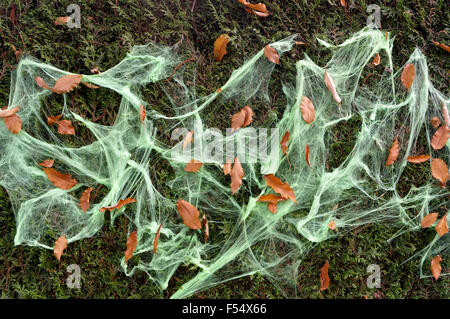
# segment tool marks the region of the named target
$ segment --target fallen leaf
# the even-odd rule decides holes
[[[328,260],[323,266],[321,269],[320,278],[320,289],[321,291],[326,290],[329,286],[329,282],[330,280],[328,275],[329,265]]]
[[[6,128],[13,134],[17,134],[21,131],[22,127],[22,122],[19,116],[15,114],[12,115],[7,117],[5,117],[3,118]]]
[[[220,62],[225,54],[227,53],[226,48],[227,45],[230,39],[229,35],[227,34],[222,34],[215,40],[214,45],[214,57],[216,61]]]
[[[54,124],[59,122],[59,120],[62,116],[62,114],[60,115],[54,116],[50,116],[47,118],[47,122],[49,126],[55,125]]]
[[[185,149],[188,144],[192,142],[193,138],[194,131],[189,131],[186,135],[184,140],[183,143],[183,149]]]
[[[65,17],[57,17],[55,21],[54,20],[54,25],[63,25],[67,24],[67,23],[70,19],[71,18],[67,16]]]
[[[442,113],[444,121],[448,127],[449,125],[450,127],[450,118],[448,109],[445,102],[443,102],[442,111]]]
[[[154,254],[156,254],[158,245],[159,243],[160,234],[163,224],[162,222],[161,225],[159,227],[155,236],[154,242],[153,246]]]
[[[448,178],[448,169],[444,161],[438,158],[434,158],[431,163],[431,166],[432,176],[436,179],[440,181],[441,185],[445,185],[446,182]]]
[[[437,233],[440,235],[438,236],[442,236],[447,233],[448,233],[449,229],[448,230],[447,219],[447,213],[446,213],[437,224],[435,228]]]
[[[187,163],[184,170],[187,172],[196,172],[202,167],[203,163],[197,160],[193,159],[191,161]]]
[[[295,42],[296,45],[305,45],[305,42],[299,41]]]
[[[423,228],[427,228],[433,225],[436,220],[437,220],[438,214],[439,213],[431,213],[425,216],[424,216],[421,222],[421,227]]]
[[[130,203],[137,202],[136,199],[131,198],[127,198],[124,200],[119,200],[118,204],[111,206],[104,207],[100,208],[100,212],[108,211],[111,212],[115,209],[119,210],[124,206]]]
[[[435,128],[439,127],[441,124],[441,122],[439,118],[437,117],[433,117],[430,121],[431,125]]]
[[[97,67],[94,68],[90,70],[92,72],[90,73],[96,74],[100,74],[101,73]]]
[[[401,81],[404,87],[408,90],[409,90],[413,82],[415,74],[415,70],[414,65],[409,63],[404,68],[401,75]]]
[[[267,185],[272,188],[275,192],[280,194],[284,199],[290,198],[293,202],[297,203],[294,192],[291,188],[288,183],[282,183],[280,179],[276,177],[272,174],[262,176],[265,180]]]
[[[80,206],[84,213],[89,209],[90,205],[89,201],[90,199],[90,195],[93,189],[92,187],[88,187],[82,194],[80,200]]]
[[[252,110],[249,106],[245,106],[237,113],[236,113],[232,116],[232,120],[231,124],[232,132],[240,128],[243,128],[249,125],[252,121],[252,117],[254,114]]]
[[[217,93],[221,93],[222,91],[221,87],[220,89],[219,87],[216,91]]]
[[[197,208],[188,202],[180,198],[177,202],[177,208],[178,212],[183,220],[184,224],[188,227],[192,229],[200,229],[201,227],[201,223],[199,217],[199,212]]]
[[[234,161],[234,164],[230,173],[231,179],[231,184],[232,194],[235,194],[236,192],[240,187],[242,183],[242,179],[244,176],[244,172],[239,160],[237,156]]]
[[[396,138],[392,145],[391,149],[390,149],[388,157],[386,162],[386,166],[390,166],[391,165],[397,160],[399,153],[399,144],[397,138]]]
[[[431,143],[431,147],[432,145],[433,149],[438,150],[444,147],[446,144],[449,138],[450,134],[450,129],[447,125],[442,125],[435,133],[432,138]]]
[[[442,260],[441,256],[440,255],[436,255],[438,256],[433,257],[431,261],[431,270],[432,274],[436,281],[437,280],[438,280],[440,276],[442,268],[440,264],[440,263]]]
[[[68,120],[62,120],[58,122],[58,131],[60,134],[67,135],[75,135],[75,131],[72,125],[72,122]]]
[[[344,7],[346,7],[346,1],[344,0],[340,0],[341,5]]]
[[[380,55],[377,53],[374,58],[372,62],[372,66],[374,67],[379,65],[381,61]]]
[[[140,119],[143,126],[145,124],[146,112],[145,108],[141,103],[140,106]]]
[[[87,87],[92,89],[96,89],[100,88],[100,87],[91,83],[87,82],[81,82],[81,84]]]
[[[265,5],[265,4],[260,3],[256,4],[252,4],[248,2],[245,0],[239,0],[240,3],[246,6],[246,11],[250,14],[254,14],[261,17],[265,17],[269,16],[269,13]]]
[[[264,54],[269,61],[276,64],[279,64],[279,57],[277,51],[273,48],[268,45],[266,45],[264,49]]]
[[[339,106],[341,103],[341,99],[338,94],[336,90],[336,87],[333,80],[326,70],[325,69],[324,76],[324,81],[328,89],[331,93],[333,97],[333,98],[338,104]]]
[[[447,44],[441,43],[437,43],[439,42],[432,41],[434,45],[435,45],[447,51],[448,52],[450,52],[450,46],[445,45]]]
[[[54,162],[54,160],[47,159],[42,162],[38,164],[43,167],[50,168],[53,166]]]
[[[61,236],[55,241],[54,252],[55,257],[60,261],[61,255],[62,257],[63,252],[67,247],[67,240],[65,236]]]
[[[35,81],[39,87],[46,89],[49,89],[50,91],[50,88],[42,78],[38,76],[36,76],[35,79]]]
[[[209,224],[206,218],[205,213],[202,218],[202,222],[204,229],[205,227],[204,233],[205,231],[205,245],[207,241],[207,240],[209,237]]]
[[[0,118],[2,118],[9,117],[13,115],[20,110],[20,107],[16,107],[8,109],[9,108],[5,107],[0,110]]]
[[[55,186],[62,189],[66,190],[70,189],[76,185],[77,183],[76,179],[72,178],[72,175],[68,174],[64,174],[59,172],[52,168],[43,168],[44,171],[51,183]]]
[[[275,214],[277,210],[277,203],[280,201],[286,201],[286,198],[284,198],[281,196],[273,194],[266,194],[268,195],[263,195],[259,197],[258,202],[264,202],[268,203],[268,207],[269,211],[273,214]]]
[[[71,91],[80,84],[82,77],[82,75],[77,75],[69,74],[71,75],[66,75],[58,79],[50,90],[54,93],[62,94],[63,93],[67,93]]]
[[[224,175],[227,175],[231,173],[232,165],[232,160],[227,159],[226,162],[223,167],[223,171]]]
[[[307,163],[310,168],[311,166],[309,158],[310,149],[308,145],[306,144],[305,158]]]
[[[125,263],[132,257],[135,250],[136,250],[137,244],[137,233],[138,232],[134,231],[130,233],[130,234],[127,241],[127,248],[124,254],[125,256]]]
[[[328,228],[332,230],[335,230],[336,226],[334,219],[333,221],[332,219],[328,225]]]
[[[280,143],[281,148],[283,155],[286,155],[287,160],[289,164],[289,167],[291,167],[291,163],[290,163],[287,151],[288,149],[287,142],[289,141],[290,135],[289,131],[286,131],[286,132],[283,137]]]
[[[307,124],[311,124],[314,121],[315,117],[315,109],[313,104],[309,98],[305,96],[302,96],[301,104],[300,107],[303,119]]]
[[[431,157],[431,155],[420,155],[416,156],[411,156],[407,158],[407,161],[413,163],[421,163],[426,161],[430,159]]]

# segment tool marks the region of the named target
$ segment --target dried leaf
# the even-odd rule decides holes
[[[134,231],[130,233],[130,234],[127,241],[127,248],[124,254],[125,256],[125,263],[132,257],[135,250],[136,250],[137,244],[137,233],[138,232]]]
[[[102,212],[107,211],[111,212],[115,209],[119,210],[124,206],[130,203],[137,202],[136,199],[131,198],[127,198],[124,200],[119,200],[118,204],[117,204],[113,206],[102,207],[99,211]]]
[[[305,42],[299,41],[295,42],[296,45],[305,45]]]
[[[229,35],[227,34],[222,34],[215,40],[214,45],[214,57],[216,61],[220,62],[225,54],[227,53],[226,48],[227,45],[230,39]]]
[[[90,205],[90,195],[93,189],[92,187],[88,188],[82,193],[80,200],[80,206],[84,213],[89,209]]]
[[[334,220],[331,220],[329,224],[328,223],[328,228],[332,230],[335,230],[336,229],[336,225]]]
[[[381,61],[380,55],[377,53],[374,58],[372,62],[372,66],[374,67],[379,65]]]
[[[5,117],[3,118],[6,128],[13,134],[17,134],[21,131],[22,127],[22,122],[19,116],[15,114],[12,115],[7,117]]]
[[[280,201],[286,201],[286,198],[284,198],[281,196],[273,194],[266,194],[268,195],[263,195],[259,197],[258,202],[264,202],[268,203],[268,207],[269,211],[273,214],[275,214],[277,210],[277,203]]]
[[[240,187],[242,183],[242,179],[244,176],[244,172],[239,160],[237,156],[234,161],[234,164],[232,169],[230,173],[231,179],[231,184],[232,194],[235,194],[236,192]]]
[[[188,202],[180,198],[177,202],[177,208],[178,212],[183,220],[184,224],[188,227],[192,229],[200,229],[201,227],[201,223],[199,217],[199,212],[197,208]]]
[[[427,228],[433,225],[436,220],[437,220],[438,214],[439,213],[431,213],[425,216],[424,216],[421,222],[421,227],[423,228]]]
[[[409,63],[404,68],[401,75],[401,81],[404,87],[408,90],[409,90],[413,82],[415,74],[415,70],[414,65]]]
[[[62,120],[58,122],[58,131],[60,134],[67,135],[75,135],[75,131],[70,120]]]
[[[431,163],[431,167],[432,175],[434,178],[440,181],[441,185],[445,185],[449,175],[448,174],[448,169],[444,161],[438,158],[434,158]]]
[[[143,126],[145,124],[146,112],[145,108],[141,103],[140,106],[140,119]]]
[[[61,255],[62,257],[63,252],[67,247],[67,240],[65,236],[61,236],[55,241],[54,252],[55,257],[60,261]]]
[[[67,93],[71,91],[80,84],[82,77],[82,75],[75,75],[69,74],[71,75],[66,75],[58,79],[50,90],[54,93],[62,94],[63,93]]]
[[[450,52],[450,46],[445,45],[447,44],[441,43],[437,43],[439,42],[432,41],[434,45],[435,45],[447,51],[448,52]]]
[[[55,186],[62,189],[66,190],[70,189],[76,185],[77,183],[76,179],[72,178],[72,175],[68,174],[64,174],[59,172],[52,168],[43,168],[44,171],[51,183]]]
[[[388,157],[386,162],[386,166],[390,166],[391,165],[397,160],[399,153],[399,144],[397,138],[396,138],[392,145],[391,149],[390,149]]]
[[[186,135],[184,140],[183,143],[183,149],[185,149],[188,144],[192,142],[193,138],[194,131],[189,131]]]
[[[252,110],[249,106],[245,106],[237,113],[232,116],[232,122],[231,124],[232,132],[240,128],[243,128],[247,126],[252,122],[252,118],[254,114]]]
[[[250,14],[254,14],[261,17],[265,17],[269,16],[269,13],[265,5],[265,4],[260,3],[256,4],[252,4],[248,2],[245,0],[239,0],[240,3],[246,6],[246,11]]]
[[[271,62],[277,64],[279,64],[279,57],[277,51],[273,48],[268,45],[266,45],[264,49],[264,53],[267,59]]]
[[[324,81],[328,89],[331,93],[333,97],[333,98],[340,106],[341,102],[341,99],[338,94],[336,90],[336,87],[333,80],[326,70],[325,69],[324,76]]]
[[[450,118],[448,109],[445,102],[443,102],[442,111],[442,113],[444,121],[448,127],[449,125],[450,127]]]
[[[346,1],[344,0],[340,0],[341,5],[344,7],[346,7]]]
[[[35,81],[39,87],[46,89],[49,89],[50,91],[50,88],[42,78],[38,76],[36,76],[35,79]]]
[[[153,246],[154,254],[156,254],[158,245],[159,243],[160,234],[163,224],[162,222],[161,225],[159,227],[155,236],[154,242]]]
[[[430,159],[431,157],[431,155],[420,155],[416,156],[411,156],[407,158],[407,161],[413,163],[421,163],[426,161]]]
[[[94,68],[90,70],[92,72],[90,73],[96,74],[100,74],[101,73],[97,67]]]
[[[330,280],[328,275],[329,265],[328,260],[323,266],[321,269],[320,278],[320,289],[321,291],[326,290],[329,286],[329,282]]]
[[[68,16],[64,17],[57,17],[55,21],[54,20],[54,25],[63,25],[67,24],[67,23],[70,19],[70,17]]]
[[[209,224],[206,218],[205,213],[202,218],[202,222],[203,226],[205,229],[204,231],[205,235],[205,245],[207,241],[207,240],[209,237]]]
[[[441,124],[441,122],[439,118],[437,117],[433,117],[430,121],[431,125],[435,128],[439,127]]]
[[[47,122],[49,126],[55,125],[54,124],[59,122],[59,120],[62,116],[62,114],[60,115],[54,116],[50,116],[47,118]]]
[[[191,161],[187,163],[184,170],[187,172],[196,172],[202,167],[203,163],[197,160],[193,159]]]
[[[447,233],[448,233],[449,229],[448,230],[447,217],[447,213],[446,213],[437,224],[435,228],[437,233],[440,235],[438,236],[442,236]]]
[[[100,87],[91,83],[87,82],[81,82],[81,84],[87,87],[92,89],[96,89],[100,88]]]
[[[440,255],[436,255],[438,256],[433,257],[431,263],[431,270],[432,274],[436,281],[437,280],[438,280],[440,276],[442,268],[440,264],[440,263],[442,260],[441,256]]]
[[[16,107],[8,109],[7,107],[3,107],[0,111],[0,118],[2,118],[9,117],[13,115],[20,110],[20,107]]]
[[[306,144],[305,158],[307,163],[310,168],[311,166],[309,158],[310,149],[308,145]]]
[[[315,109],[313,104],[309,98],[305,96],[302,97],[300,108],[304,120],[307,124],[311,124],[314,121],[315,117]]]
[[[431,143],[431,147],[432,145],[433,149],[438,150],[444,147],[446,144],[449,138],[450,134],[450,129],[447,125],[442,125],[435,133],[432,138]]]
[[[231,173],[232,165],[232,160],[227,159],[226,162],[223,167],[223,171],[224,175],[227,175]]]
[[[38,164],[43,167],[50,168],[53,166],[54,162],[54,160],[47,159],[42,162]]]
[[[287,151],[288,149],[287,142],[289,141],[290,135],[289,131],[286,131],[286,132],[283,137],[280,143],[282,152],[286,157],[289,164],[289,167],[291,167],[291,163],[290,163]]]
[[[294,192],[293,191],[290,187],[288,183],[282,183],[281,180],[276,177],[272,174],[262,176],[265,180],[267,185],[271,187],[275,192],[280,194],[284,199],[290,198],[293,202],[297,203]]]

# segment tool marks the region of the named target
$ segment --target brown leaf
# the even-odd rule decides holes
[[[191,161],[187,163],[184,170],[187,172],[196,172],[202,167],[203,163],[194,159],[191,160]]]
[[[91,83],[87,82],[81,82],[81,84],[87,87],[92,89],[96,89],[100,88],[100,87]]]
[[[282,183],[281,180],[276,177],[272,174],[262,176],[265,180],[267,185],[272,188],[275,192],[280,194],[284,199],[290,198],[293,202],[297,203],[294,192],[293,191],[290,187],[288,183]]]
[[[315,109],[310,99],[303,95],[300,108],[304,120],[307,124],[311,124],[314,121],[315,117]]]
[[[447,51],[448,52],[450,52],[450,46],[445,45],[447,44],[441,43],[437,43],[439,42],[432,41],[434,45],[435,45]]]
[[[62,189],[66,190],[70,189],[76,185],[77,183],[76,179],[72,178],[72,175],[68,174],[64,174],[59,172],[52,168],[43,168],[44,171],[51,183],[55,186]]]
[[[184,140],[183,143],[183,149],[185,149],[188,144],[192,142],[193,138],[194,131],[189,131],[186,135]]]
[[[202,223],[205,229],[204,231],[205,233],[205,245],[207,241],[207,240],[209,237],[209,224],[206,218],[205,213],[202,218]]]
[[[386,162],[386,166],[390,166],[391,165],[397,160],[399,153],[399,144],[397,138],[396,138],[392,145],[391,149],[390,149],[388,157]]]
[[[431,263],[431,270],[432,274],[436,281],[437,280],[438,280],[440,276],[442,268],[440,264],[440,263],[442,260],[441,256],[440,255],[436,255],[438,256],[433,257]]]
[[[95,67],[89,71],[91,71],[91,73],[96,74],[101,74],[101,73],[97,67]]]
[[[333,97],[333,98],[340,106],[341,102],[341,99],[338,94],[336,90],[336,87],[333,80],[326,70],[325,69],[324,76],[324,81],[328,89],[331,93]]]
[[[146,112],[145,108],[141,103],[140,106],[140,119],[143,126],[145,124]]]
[[[102,207],[99,211],[102,212],[107,211],[111,212],[115,209],[119,210],[124,206],[130,203],[137,202],[136,199],[131,198],[127,198],[124,200],[119,200],[118,204],[117,204],[113,206]]]
[[[65,236],[61,236],[55,241],[54,252],[55,257],[60,261],[61,255],[62,257],[63,252],[67,247],[67,240]]]
[[[177,200],[177,208],[178,212],[183,220],[184,224],[188,227],[192,229],[201,229],[201,223],[199,217],[199,212],[197,208],[188,202],[182,199]]]
[[[90,205],[89,201],[90,199],[90,195],[93,189],[92,187],[88,187],[82,194],[80,200],[80,206],[84,213],[89,209]]]
[[[65,17],[57,17],[55,21],[54,20],[54,25],[65,25],[70,19],[71,18],[67,16]]]
[[[42,162],[38,164],[43,167],[50,168],[53,166],[54,162],[54,160],[47,159]]]
[[[425,216],[424,216],[421,222],[421,227],[423,228],[427,228],[433,225],[436,220],[437,220],[438,214],[439,213],[431,213]]]
[[[328,228],[332,230],[335,230],[336,229],[336,225],[334,220],[331,220],[329,224],[328,223]]]
[[[62,120],[58,122],[58,131],[60,134],[67,135],[75,135],[75,131],[70,120]]]
[[[447,213],[446,213],[437,224],[435,228],[437,233],[440,235],[438,236],[442,236],[447,233],[448,233],[449,229],[448,230],[447,219]]]
[[[438,158],[434,158],[431,163],[431,166],[432,176],[436,179],[440,181],[441,185],[445,185],[449,175],[448,174],[448,169],[445,163],[445,162]]]
[[[267,59],[271,62],[277,64],[279,64],[279,57],[277,51],[273,48],[268,45],[266,45],[264,49],[264,53]]]
[[[307,163],[309,167],[311,167],[310,160],[309,162],[309,157],[310,149],[308,145],[306,144],[305,158]]]
[[[62,116],[62,114],[60,115],[54,116],[50,116],[47,118],[47,122],[49,126],[55,125],[54,124],[59,122],[59,120]]]
[[[125,256],[125,263],[132,257],[135,250],[136,250],[137,244],[137,233],[138,232],[134,231],[130,233],[130,234],[127,241],[127,248],[124,254]]]
[[[222,34],[215,40],[214,45],[214,57],[216,61],[220,62],[225,54],[227,53],[226,48],[227,45],[230,39],[229,35],[227,34]]]
[[[287,151],[288,149],[287,142],[289,141],[290,135],[289,131],[286,131],[286,132],[283,137],[280,143],[281,147],[281,148],[283,155],[286,155],[287,160],[289,164],[289,167],[291,167],[291,163],[290,163]]]
[[[409,63],[404,68],[401,75],[401,81],[404,87],[408,90],[409,90],[413,82],[415,75],[415,70],[414,65]]]
[[[431,147],[432,145],[433,149],[438,150],[444,147],[446,144],[449,138],[450,134],[450,129],[447,125],[442,125],[435,133],[432,138],[431,143]]]
[[[9,117],[13,115],[20,110],[20,107],[16,107],[8,109],[6,108],[8,107],[5,107],[0,110],[0,118],[2,118]]]
[[[231,173],[232,165],[232,160],[227,159],[226,162],[223,167],[223,171],[224,175],[227,175]]]
[[[443,102],[442,111],[442,113],[444,121],[448,127],[449,125],[450,127],[450,118],[448,109],[445,102]]]
[[[63,93],[67,93],[71,91],[80,84],[82,77],[82,75],[75,75],[69,74],[71,75],[66,75],[58,79],[50,90],[54,93],[62,94]]]
[[[411,156],[407,158],[407,161],[413,163],[421,163],[426,161],[430,159],[431,157],[431,155],[420,155],[416,156]]]
[[[245,106],[237,113],[232,116],[232,122],[231,124],[232,132],[240,128],[243,128],[249,125],[252,121],[252,117],[254,114],[252,110],[249,106]]]
[[[344,7],[346,7],[346,1],[344,0],[340,0],[341,5]]]
[[[271,213],[275,214],[277,210],[277,203],[280,201],[286,201],[286,198],[284,198],[281,196],[273,194],[266,194],[268,195],[263,195],[259,197],[258,202],[264,202],[268,203],[268,208]]]
[[[231,184],[232,194],[235,194],[236,192],[240,187],[242,183],[242,179],[244,176],[244,172],[239,160],[237,156],[234,161],[234,164],[230,173],[231,179]]]
[[[321,291],[326,290],[329,286],[329,282],[330,280],[328,275],[329,265],[328,260],[323,266],[321,269],[320,278],[320,289]]]
[[[153,246],[154,254],[156,254],[158,245],[159,243],[160,234],[163,224],[162,222],[161,225],[159,227],[155,236],[154,242]]]
[[[50,91],[50,88],[42,78],[38,76],[36,76],[35,79],[35,81],[39,87],[46,89],[49,89]]]
[[[439,127],[441,124],[441,122],[439,118],[437,117],[433,117],[430,121],[431,125],[435,128]]]
[[[13,134],[17,134],[21,131],[22,127],[22,122],[19,116],[15,114],[12,115],[7,117],[5,117],[3,118],[6,128]]]
[[[246,11],[250,14],[254,14],[261,17],[265,17],[269,16],[269,13],[265,5],[261,3],[256,4],[252,4],[250,3],[245,0],[239,0],[240,3],[246,6]]]
[[[372,62],[372,66],[374,67],[379,65],[381,60],[380,55],[377,53],[374,58]]]

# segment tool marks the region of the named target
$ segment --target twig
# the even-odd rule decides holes
[[[195,60],[195,58],[190,58],[192,59],[189,59],[180,63],[181,64],[177,65],[172,73],[169,77],[170,78],[168,78],[163,81],[169,81],[175,73],[180,66],[188,62]]]
[[[196,4],[196,0],[194,0],[193,3],[192,7],[191,8],[191,12],[195,11],[194,10],[194,8]]]

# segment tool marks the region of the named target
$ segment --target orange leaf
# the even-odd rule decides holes
[[[272,174],[262,176],[265,180],[267,185],[272,188],[275,192],[280,194],[284,199],[290,198],[293,202],[297,203],[294,192],[293,191],[290,187],[288,183],[282,183],[281,180],[276,177]]]
[[[431,163],[431,167],[432,175],[434,178],[440,181],[441,185],[445,185],[446,182],[448,178],[448,169],[445,163],[445,162],[438,158],[434,158]]]
[[[108,211],[111,212],[115,209],[119,210],[124,206],[130,203],[137,202],[136,199],[131,198],[127,198],[124,200],[119,200],[118,204],[117,204],[113,206],[104,207],[100,208],[100,212]]]
[[[445,44],[436,42],[434,41],[432,41],[434,45],[435,45],[447,51],[448,52],[450,52],[450,47]]]
[[[328,225],[328,228],[332,230],[335,230],[336,226],[334,219],[333,221],[332,219]]]
[[[8,107],[5,107],[0,110],[0,118],[2,118],[9,117],[13,115],[20,110],[20,107],[16,107],[8,109],[6,108]]]
[[[236,192],[240,187],[242,183],[242,179],[244,176],[244,172],[239,160],[236,156],[233,167],[230,173],[231,179],[231,184],[232,194],[235,194]]]
[[[336,87],[333,80],[326,70],[325,69],[324,76],[324,81],[328,89],[331,93],[333,97],[333,98],[340,106],[341,100],[336,90]]]
[[[305,155],[306,161],[309,167],[311,167],[310,160],[309,162],[309,157],[310,149],[308,145],[306,143],[306,150]]]
[[[232,165],[232,161],[228,159],[227,160],[225,165],[224,163],[223,170],[224,175],[227,175],[231,173]]]
[[[315,109],[310,99],[305,96],[302,97],[300,108],[304,120],[307,124],[311,124],[314,121],[315,117]]]
[[[222,34],[215,40],[214,45],[214,57],[216,61],[220,62],[225,54],[227,53],[226,48],[227,45],[230,39],[229,35],[227,34]]]
[[[70,19],[71,18],[67,16],[65,17],[57,17],[55,21],[54,20],[54,25],[65,25]]]
[[[154,248],[153,251],[154,249],[154,254],[156,254],[158,245],[159,243],[160,234],[163,224],[162,222],[161,225],[159,227],[155,236],[153,247]]]
[[[193,138],[194,131],[189,131],[186,135],[184,140],[183,143],[183,149],[185,149],[188,144],[192,142]]]
[[[67,240],[65,236],[61,236],[55,241],[54,252],[55,257],[60,261],[61,255],[62,257],[63,252],[67,247]]]
[[[192,229],[200,229],[201,227],[201,223],[199,217],[199,212],[197,208],[188,202],[180,198],[177,202],[177,208],[178,212],[183,220],[184,224],[188,227]]]
[[[286,157],[289,164],[289,167],[291,167],[291,163],[290,163],[287,151],[288,149],[287,142],[289,141],[290,135],[289,131],[286,131],[286,132],[283,137],[280,143],[282,152]]]
[[[439,118],[437,117],[433,117],[430,121],[431,125],[435,128],[439,127],[441,124],[441,122]]]
[[[36,76],[35,79],[35,81],[39,87],[46,89],[50,89],[50,88],[42,78],[38,76]]]
[[[3,118],[5,126],[6,126],[9,131],[13,134],[17,134],[21,131],[22,127],[22,122],[19,116],[15,114],[12,115],[7,117],[5,117]]]
[[[268,195],[263,195],[259,197],[258,202],[267,202],[268,204],[268,208],[271,213],[275,214],[277,210],[277,203],[280,201],[286,201],[286,199],[281,196],[273,194],[266,194]]]
[[[207,240],[209,237],[209,224],[206,218],[205,213],[202,218],[202,223],[205,228],[205,245],[207,241]]]
[[[424,216],[421,222],[421,227],[423,228],[427,228],[433,225],[436,220],[437,220],[438,214],[439,213],[431,213],[425,216]]]
[[[89,88],[93,89],[97,89],[100,87],[98,86],[88,82],[81,82],[81,84]]]
[[[391,165],[397,160],[399,153],[399,146],[397,138],[396,138],[392,145],[392,146],[389,152],[388,158],[386,162],[386,166],[390,166]]]
[[[442,125],[435,133],[432,138],[431,143],[431,147],[432,145],[433,149],[438,150],[444,147],[446,144],[449,138],[450,134],[450,129],[447,125]]]
[[[62,114],[60,115],[54,116],[50,116],[47,118],[47,122],[49,126],[55,125],[54,124],[59,122],[59,120],[62,116]]]
[[[328,274],[329,267],[329,263],[327,262],[326,262],[321,269],[320,278],[320,289],[321,291],[326,290],[329,286],[329,282],[330,280]]]
[[[90,195],[93,189],[92,187],[88,188],[82,193],[80,200],[80,206],[83,211],[84,212],[86,213],[90,206],[89,199],[90,201]]]
[[[448,127],[449,125],[450,127],[450,118],[448,109],[445,102],[443,102],[442,113],[444,121]]]
[[[38,164],[43,167],[50,168],[53,166],[54,162],[54,160],[47,159],[42,162]]]
[[[346,1],[344,0],[340,0],[341,5],[344,7],[346,7]]]
[[[187,163],[184,170],[187,172],[196,172],[202,167],[203,163],[194,159],[191,160],[191,161]]]
[[[377,53],[374,58],[372,62],[372,66],[374,67],[379,65],[381,60],[380,55]]]
[[[252,121],[252,117],[254,114],[252,110],[249,106],[245,106],[237,113],[232,116],[232,120],[231,124],[232,132],[240,128],[242,128],[248,126]]]
[[[421,163],[426,161],[431,158],[431,155],[419,155],[417,156],[411,156],[407,158],[407,161],[413,163]]]
[[[140,119],[143,125],[145,124],[146,112],[145,108],[141,103],[140,106]]]
[[[72,175],[68,174],[64,174],[59,172],[52,168],[43,168],[44,171],[51,183],[55,186],[62,189],[66,190],[70,189],[76,185],[77,183],[76,179],[72,178]]]
[[[404,68],[401,75],[401,81],[404,87],[408,90],[409,90],[413,82],[415,74],[415,70],[414,65],[409,63]]]
[[[127,248],[124,254],[125,256],[125,263],[132,257],[135,250],[137,246],[137,233],[138,232],[134,231],[130,233],[130,234],[127,241]]]
[[[435,228],[437,233],[440,235],[438,236],[442,236],[447,233],[448,233],[449,229],[448,230],[447,219],[447,213],[446,213],[437,224]]]
[[[71,91],[76,87],[78,86],[81,81],[82,77],[82,75],[75,75],[69,74],[71,75],[66,75],[58,79],[50,90],[54,93],[62,94],[63,93],[67,93]]]
[[[70,120],[62,120],[58,122],[58,131],[60,134],[67,135],[75,135],[75,131]]]
[[[256,4],[251,4],[245,0],[239,0],[240,3],[246,6],[246,11],[250,14],[254,14],[261,17],[265,17],[269,16],[269,14],[265,4],[260,3]]]
[[[432,274],[436,281],[437,280],[438,280],[440,276],[442,268],[440,264],[440,263],[442,260],[441,256],[440,255],[436,255],[438,256],[433,257],[431,263],[431,270]]]
[[[267,59],[271,62],[277,64],[279,64],[279,57],[277,51],[273,48],[268,45],[266,45],[264,49],[264,53]]]

